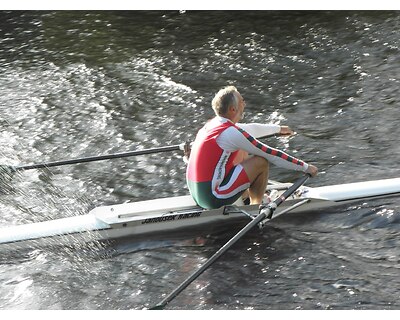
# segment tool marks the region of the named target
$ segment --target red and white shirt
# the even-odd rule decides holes
[[[249,186],[249,180],[243,185],[243,179],[240,179],[239,185],[235,186],[235,174],[239,175],[244,173],[243,167],[238,164],[237,173],[233,172],[232,182],[221,190],[220,185],[226,176],[234,167],[234,160],[238,151],[243,150],[250,154],[259,156],[264,158],[271,163],[286,169],[300,171],[306,171],[308,167],[306,163],[289,155],[282,151],[271,147],[259,141],[255,138],[280,132],[280,126],[271,124],[235,124],[228,119],[217,116],[205,124],[205,126],[199,131],[192,147],[187,170],[187,179],[192,182],[211,182],[213,193],[218,197],[230,197],[233,193],[247,189]]]

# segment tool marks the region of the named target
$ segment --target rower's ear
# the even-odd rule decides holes
[[[229,112],[233,112],[233,113],[237,111],[237,107],[233,105],[232,105],[230,106],[229,106],[228,110]]]

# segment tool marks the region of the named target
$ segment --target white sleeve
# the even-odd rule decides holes
[[[239,150],[243,150],[251,154],[262,157],[279,167],[285,168],[290,170],[301,171],[305,172],[309,165],[303,161],[293,157],[282,151],[271,147],[261,142],[242,129],[240,127],[239,129],[232,126],[222,132],[217,139],[218,145],[223,149],[232,152]]]
[[[274,124],[270,124],[252,123],[248,124],[244,123],[238,123],[235,125],[244,130],[254,137],[259,138],[264,136],[271,135],[278,133],[279,133],[281,128],[280,125]]]

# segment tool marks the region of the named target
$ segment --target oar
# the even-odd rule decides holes
[[[278,198],[273,202],[269,204],[265,207],[262,207],[259,214],[249,223],[231,239],[222,247],[210,258],[196,271],[183,282],[173,291],[165,298],[159,303],[149,310],[159,310],[163,309],[180,293],[200,275],[231,247],[244,235],[256,225],[267,217],[272,218],[272,215],[275,209],[282,203],[301,186],[305,183],[310,176],[308,173],[297,180]]]
[[[13,171],[18,171],[34,169],[45,168],[59,166],[81,163],[104,160],[127,157],[157,153],[175,151],[179,150],[183,148],[183,144],[179,145],[174,145],[162,147],[147,149],[133,151],[129,152],[119,153],[97,156],[88,157],[75,159],[66,160],[36,164],[16,166],[3,166],[8,167]]]
[[[12,173],[17,171],[21,171],[33,169],[47,168],[51,167],[67,165],[97,161],[128,157],[156,153],[168,152],[182,150],[190,143],[186,141],[186,143],[178,145],[174,145],[162,147],[154,148],[139,150],[128,152],[96,156],[87,157],[74,159],[57,161],[44,163],[26,165],[14,166],[4,165],[0,165],[0,171],[4,173]],[[262,139],[279,135],[280,134],[270,134],[257,139]]]

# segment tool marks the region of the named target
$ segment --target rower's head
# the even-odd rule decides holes
[[[245,102],[243,98],[236,88],[237,87],[231,86],[227,86],[219,91],[215,96],[212,101],[212,107],[214,111],[217,116],[225,117],[235,123],[239,122],[243,118],[244,114]]]

